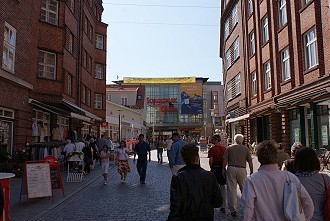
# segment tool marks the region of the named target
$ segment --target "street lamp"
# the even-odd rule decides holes
[[[211,115],[211,128],[212,132],[211,135],[215,134],[214,133],[214,109],[210,109]]]
[[[117,111],[119,112],[119,116],[118,121],[119,119],[118,124],[119,133],[117,134],[119,134],[118,137],[120,139],[118,139],[120,143],[121,139],[121,111],[123,110],[118,109]]]

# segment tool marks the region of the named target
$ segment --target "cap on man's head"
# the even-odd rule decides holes
[[[181,135],[177,132],[173,132],[172,135],[172,137],[175,136],[179,137]]]
[[[220,135],[216,134],[212,136],[212,139],[214,139],[220,142],[221,140],[221,139]]]

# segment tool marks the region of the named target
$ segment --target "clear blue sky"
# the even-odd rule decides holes
[[[117,74],[120,81],[125,77],[176,77],[185,76],[208,77],[210,81],[222,81],[222,69],[221,60],[219,57],[219,38],[220,0],[103,0],[104,11],[103,16],[103,21],[108,24],[107,67],[107,83],[117,79]]]

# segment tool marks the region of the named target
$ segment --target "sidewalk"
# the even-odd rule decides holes
[[[41,217],[50,210],[51,210],[57,207],[65,201],[69,199],[92,183],[94,180],[98,179],[102,180],[101,167],[97,162],[95,167],[90,173],[85,176],[83,181],[79,183],[67,183],[66,180],[67,175],[67,171],[62,171],[62,180],[64,189],[65,197],[62,193],[62,189],[54,190],[54,202],[52,202],[52,199],[44,198],[30,199],[28,204],[26,195],[22,195],[22,199],[20,203],[20,194],[21,188],[22,178],[11,178],[11,195],[10,216],[12,221],[35,220]],[[115,168],[114,161],[110,161],[110,169],[108,170],[113,170]]]

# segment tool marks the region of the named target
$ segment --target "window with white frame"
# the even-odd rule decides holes
[[[282,69],[281,67],[282,71],[282,81],[284,81],[290,78],[290,63],[289,48],[287,48],[281,51],[281,63]]]
[[[59,127],[60,128],[64,128],[69,129],[69,119],[64,117],[58,116],[57,119],[57,124]]]
[[[256,72],[253,72],[251,75],[251,88],[252,96],[258,95],[257,94],[257,79]]]
[[[49,52],[41,50],[39,50],[38,57],[38,77],[40,77],[55,80],[56,78],[56,54],[54,53]]]
[[[67,74],[67,91],[68,95],[72,95],[72,76],[69,74]]]
[[[227,70],[230,66],[231,68],[232,63],[231,60],[230,51],[230,47],[226,52],[226,60]]]
[[[102,94],[95,94],[95,107],[94,105],[95,109],[102,109]]]
[[[204,101],[204,108],[207,108],[207,101]]]
[[[280,28],[286,25],[287,21],[287,13],[286,0],[279,0],[279,26]]]
[[[81,128],[81,132],[83,136],[89,134],[90,134],[90,124],[83,123],[83,127]]]
[[[104,66],[101,64],[96,63],[95,66],[95,78],[99,79],[103,79],[104,73]]]
[[[235,77],[235,96],[236,96],[241,93],[240,77],[240,74],[237,74]]]
[[[232,14],[232,18],[233,24],[234,24],[238,23],[238,19],[237,8],[237,3],[233,8]]]
[[[103,50],[104,48],[104,36],[99,34],[96,34],[96,46],[95,44],[96,48]]]
[[[107,101],[111,101],[111,94],[106,94],[106,97]]]
[[[316,40],[317,40],[316,33],[316,29],[314,28],[312,29],[304,35],[305,53],[305,61],[306,69],[309,69],[317,65],[318,63],[317,47]]]
[[[262,21],[262,42],[264,45],[267,41],[268,43],[269,38],[268,25],[268,18],[267,16],[263,18]]]
[[[227,85],[227,91],[226,98],[227,96],[227,101],[231,99],[232,99],[232,85],[230,81]]]
[[[237,37],[236,40],[234,42],[234,62],[239,56],[239,42]]]
[[[228,37],[230,33],[229,26],[229,19],[226,19],[225,24],[225,39],[227,39],[227,37]]]
[[[203,93],[203,99],[206,99],[207,97],[207,93]]]
[[[255,53],[255,42],[254,31],[252,31],[249,36],[250,44],[250,56],[253,56]]]
[[[74,38],[72,33],[70,31],[69,35],[68,44],[68,50],[71,54],[73,51],[73,40]]]
[[[264,66],[264,74],[265,86],[265,90],[267,90],[271,88],[271,74],[270,61],[269,61],[265,63]]]
[[[52,24],[55,25],[59,24],[58,23],[58,1],[56,0],[41,0],[41,20]]]
[[[252,15],[253,11],[253,0],[248,0],[248,14],[249,16]]]
[[[15,56],[16,48],[16,29],[15,29],[10,25],[6,22],[5,21],[4,34],[3,52],[2,67],[5,69],[13,73],[14,73]]]
[[[75,2],[74,1],[76,0],[69,0],[69,5],[68,3],[69,9],[72,11],[70,12],[74,12],[74,8]]]
[[[307,4],[313,0],[301,0],[301,5],[302,7],[306,5]]]
[[[121,97],[121,103],[122,105],[127,106],[127,104],[128,98],[126,97]]]

